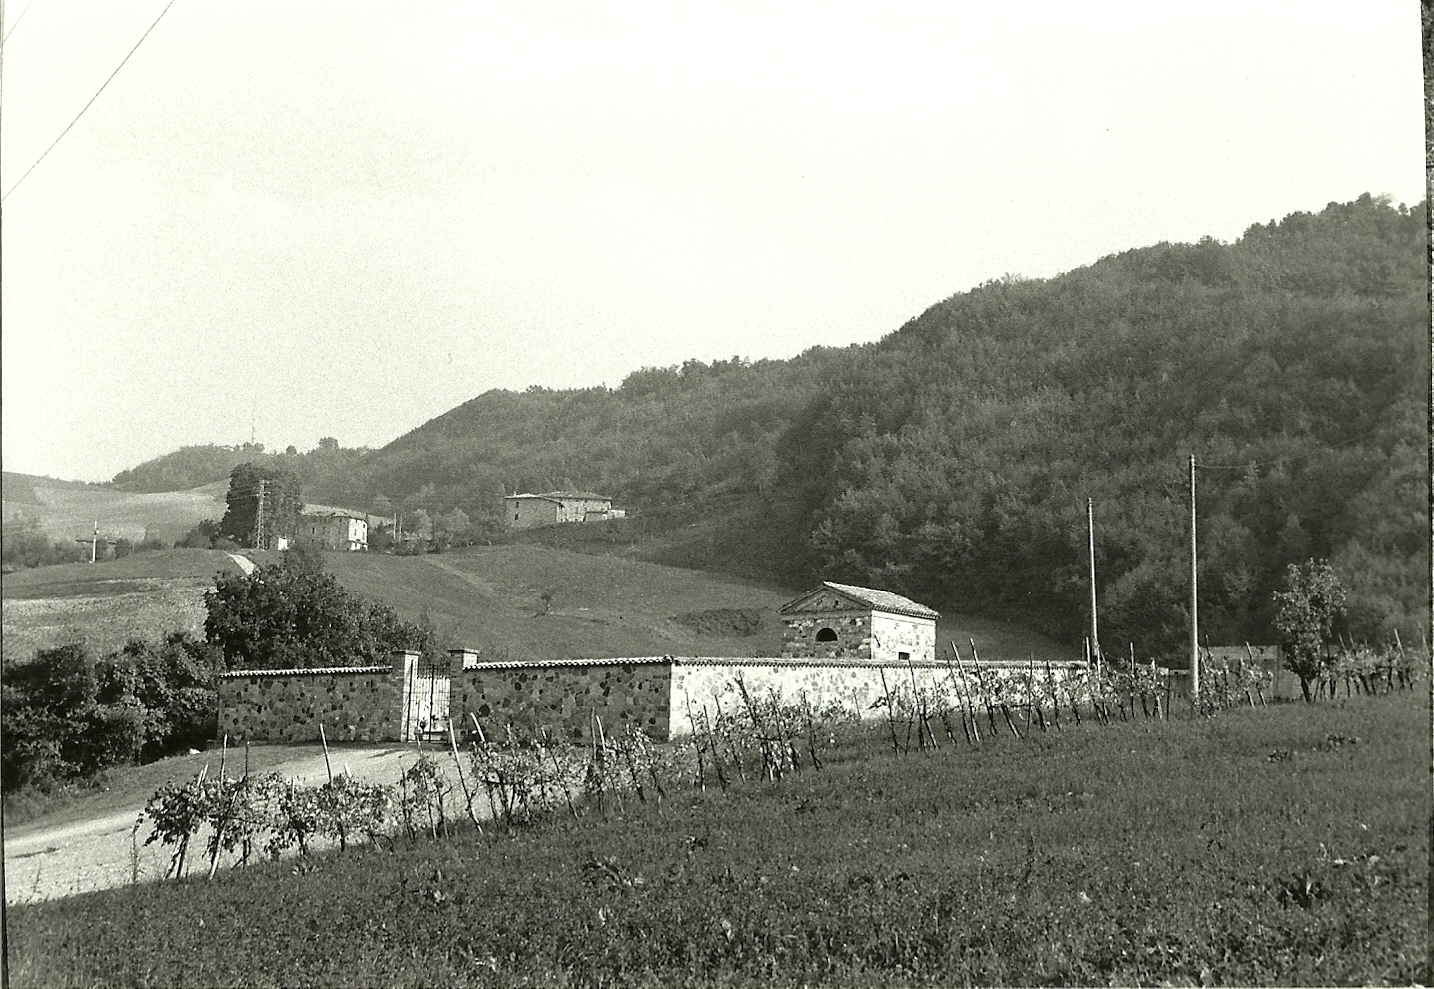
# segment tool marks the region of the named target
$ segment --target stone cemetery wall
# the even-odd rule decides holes
[[[408,677],[402,667],[375,666],[352,668],[238,672],[221,675],[217,682],[219,701],[219,731],[234,740],[281,742],[314,742],[320,739],[320,724],[330,741],[396,741],[399,736],[403,689]]]
[[[564,660],[541,663],[500,662],[479,664],[472,669],[452,671],[450,683],[450,716],[455,729],[472,729],[471,714],[476,716],[486,732],[511,721],[528,729],[547,728],[555,736],[577,741],[589,739],[594,714],[600,719],[604,733],[615,734],[631,723],[655,737],[666,738],[669,724],[671,659],[663,657],[586,660]]]

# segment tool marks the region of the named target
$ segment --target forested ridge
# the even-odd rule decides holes
[[[696,522],[707,564],[718,570],[739,559],[796,582],[822,576],[878,584],[942,606],[1022,621],[1076,643],[1086,623],[1085,499],[1094,501],[1102,638],[1108,652],[1132,640],[1144,656],[1180,649],[1188,590],[1188,454],[1198,458],[1202,626],[1212,641],[1270,640],[1270,597],[1287,564],[1318,556],[1332,559],[1350,592],[1344,634],[1371,638],[1416,632],[1428,581],[1425,515],[1429,470],[1424,413],[1428,363],[1423,211],[1367,197],[1252,227],[1235,243],[1164,244],[1131,250],[1050,279],[1004,278],[943,300],[875,345],[812,349],[791,360],[698,362],[634,372],[616,389],[489,391],[374,451],[327,451],[334,469],[306,472],[304,499],[361,507],[463,511],[495,518],[503,492],[574,487],[603,491],[634,512],[623,538],[680,538]]]

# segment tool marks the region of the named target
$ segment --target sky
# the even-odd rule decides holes
[[[1119,251],[1165,241],[1235,240],[1251,225],[1373,192],[1413,206],[1424,193],[1419,5],[1411,0],[1162,3],[1138,2],[748,3],[247,1],[163,0],[6,0],[0,86],[0,452],[6,470],[94,482],[187,444],[248,442],[310,450],[322,436],[376,448],[490,388],[618,386],[631,371],[690,360],[788,358],[809,348],[876,341],[937,302],[1006,273],[1045,278]],[[63,138],[39,160],[151,26],[148,36]]]

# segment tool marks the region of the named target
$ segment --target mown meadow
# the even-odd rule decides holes
[[[1178,706],[1170,718],[1063,719],[1059,729],[986,734],[979,745],[953,737],[897,755],[880,723],[824,750],[820,768],[798,759],[775,781],[750,778],[615,798],[511,828],[461,819],[436,840],[420,829],[332,852],[251,864],[216,876],[124,888],[9,911],[10,966],[13,985],[281,985],[1200,984],[1394,984],[1428,979],[1428,696],[1421,689],[1306,704],[1232,706],[1202,717]]]

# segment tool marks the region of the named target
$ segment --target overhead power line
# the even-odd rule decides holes
[[[169,0],[169,2],[156,19],[144,33],[115,69],[70,123],[41,155],[10,188],[0,199],[2,203],[28,176],[78,121],[118,73],[171,7],[176,0]]]
[[[10,36],[33,4],[33,0],[30,0],[15,21],[4,35],[3,39],[0,39],[0,44],[7,42]]]

